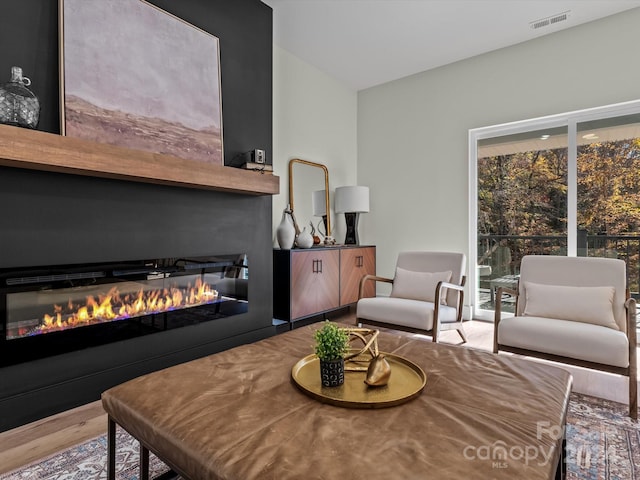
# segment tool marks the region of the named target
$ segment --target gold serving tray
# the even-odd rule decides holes
[[[387,386],[377,387],[371,387],[364,383],[366,375],[366,365],[353,368],[358,362],[345,362],[345,383],[338,387],[322,387],[320,377],[320,361],[314,353],[298,361],[292,369],[292,379],[301,390],[313,398],[321,402],[348,408],[381,408],[399,405],[419,396],[426,384],[426,375],[421,368],[405,358],[388,353],[384,353],[386,359],[391,367],[391,374]]]

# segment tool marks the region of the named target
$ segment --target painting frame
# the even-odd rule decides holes
[[[215,165],[224,165],[220,52],[218,37],[197,27],[145,0],[59,0],[60,126],[62,135],[154,153],[165,154]]]

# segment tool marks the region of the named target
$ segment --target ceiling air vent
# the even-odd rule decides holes
[[[537,29],[545,27],[559,23],[567,20],[569,16],[570,11],[566,11],[555,15],[534,21],[529,23],[532,29]]]

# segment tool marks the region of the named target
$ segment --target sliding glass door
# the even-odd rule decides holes
[[[477,244],[478,308],[493,310],[495,302],[495,292],[499,286],[512,287],[517,283],[520,262],[523,256],[529,254],[544,254],[567,255],[567,173],[568,155],[566,127],[556,127],[489,138],[478,141],[477,169]],[[512,309],[513,304],[507,299],[504,306],[507,312]]]
[[[637,296],[639,289],[638,279],[640,272],[639,260],[640,254],[640,113],[577,123],[577,255],[616,258],[625,260],[627,264],[628,284],[631,291]]]
[[[639,291],[640,263],[640,101],[627,104],[470,131],[470,239],[471,265],[476,270],[469,273],[474,318],[492,319],[497,287],[514,287],[517,283],[521,258],[529,254],[587,256],[602,256],[625,259],[628,266],[630,288],[634,293]],[[507,297],[503,303],[504,311],[514,310],[514,301]]]

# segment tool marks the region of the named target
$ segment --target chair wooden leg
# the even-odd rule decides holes
[[[637,388],[637,374],[635,368],[630,368],[629,377],[629,415],[632,419],[637,420],[638,416]]]
[[[466,332],[465,334],[464,328],[462,324],[460,324],[460,326],[456,328],[458,333],[459,334],[463,341],[463,343],[466,343],[467,341]]]

